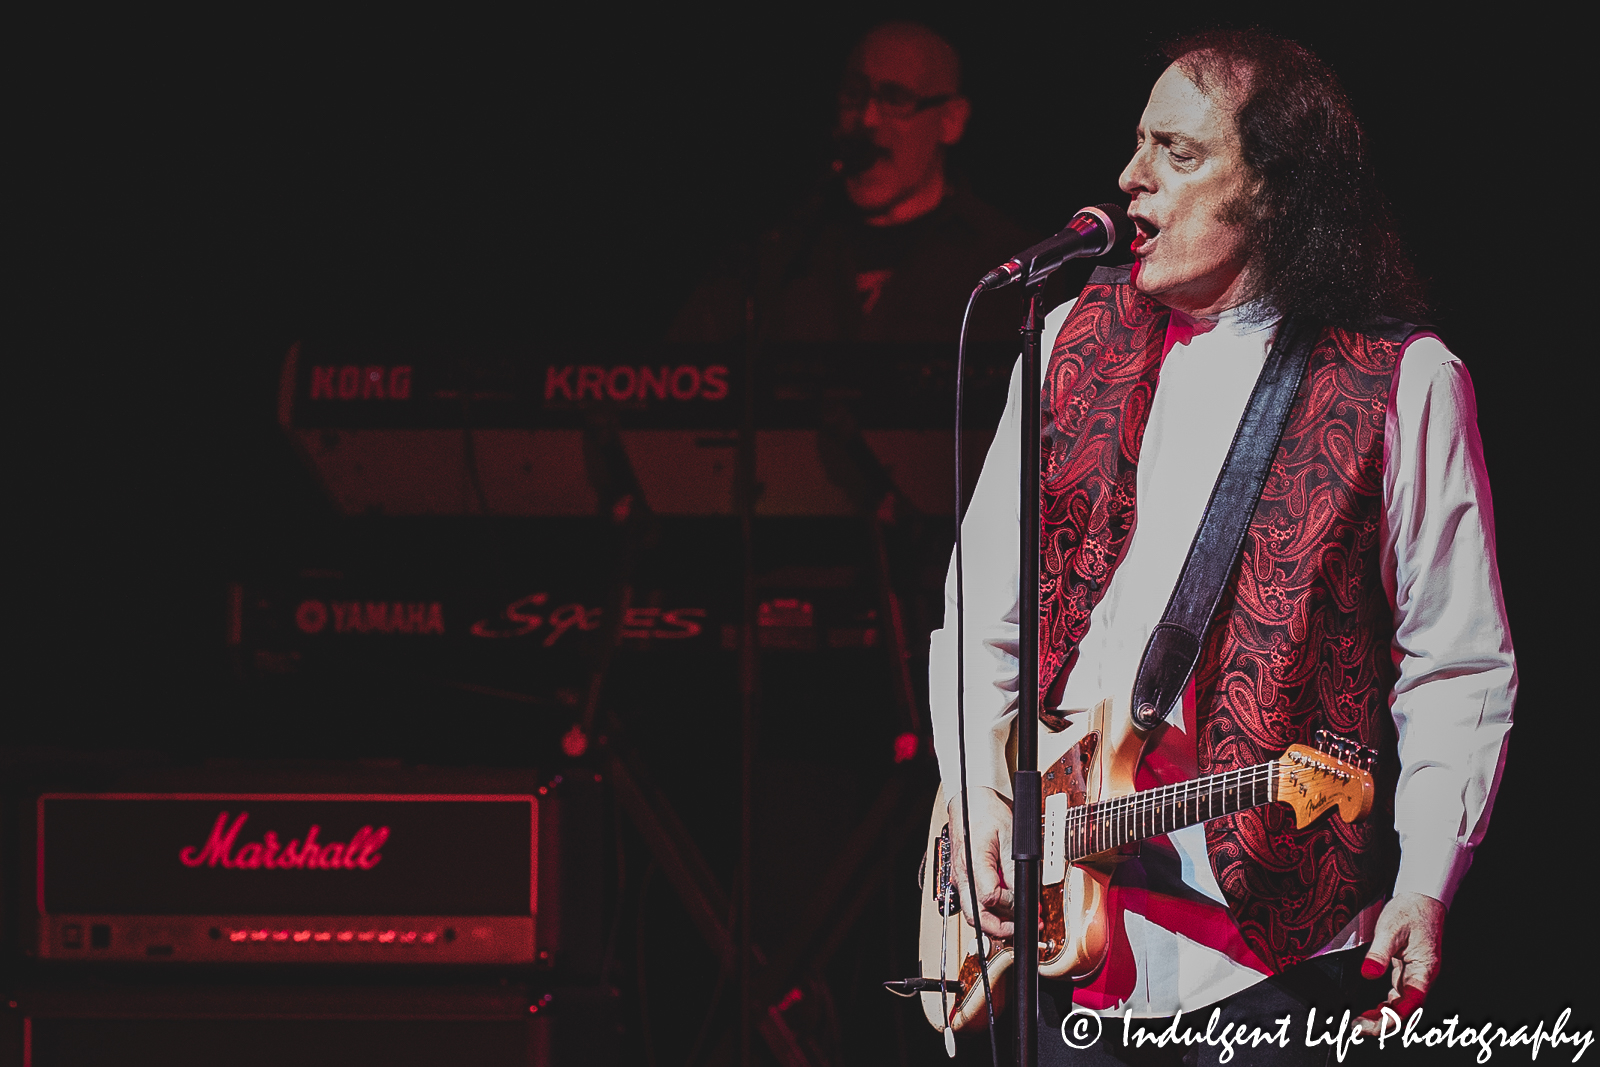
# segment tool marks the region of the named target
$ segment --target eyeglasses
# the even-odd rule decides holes
[[[839,91],[839,103],[842,110],[855,112],[864,111],[869,102],[877,102],[880,112],[890,117],[905,119],[954,99],[955,94],[945,94],[923,97],[907,86],[893,82],[874,83],[862,78],[846,79]]]

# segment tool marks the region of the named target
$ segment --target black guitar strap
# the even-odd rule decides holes
[[[1148,731],[1164,720],[1196,665],[1204,636],[1230,576],[1239,559],[1244,536],[1260,498],[1269,469],[1310,356],[1322,332],[1319,324],[1302,318],[1288,318],[1280,324],[1270,352],[1258,378],[1162,618],[1153,631],[1142,656],[1132,692],[1131,709],[1135,725]],[[1424,327],[1387,319],[1366,333],[1401,342]]]
[[[1131,710],[1136,727],[1149,730],[1164,720],[1195,667],[1205,633],[1229,577],[1238,560],[1243,539],[1262,492],[1267,473],[1320,329],[1301,318],[1282,321],[1247,405],[1162,618],[1153,631],[1142,656],[1132,691]]]

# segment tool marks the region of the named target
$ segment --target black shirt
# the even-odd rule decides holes
[[[1033,242],[1035,238],[959,187],[932,212],[899,226],[869,227],[853,212],[839,206],[822,212],[820,219],[771,236],[761,245],[761,309],[768,341],[955,342],[968,294],[983,274]],[[675,341],[732,341],[743,337],[745,298],[751,287],[749,281],[725,276],[699,288],[669,330]],[[971,336],[980,341],[1015,337],[1021,306],[1013,293],[984,296],[975,312]]]

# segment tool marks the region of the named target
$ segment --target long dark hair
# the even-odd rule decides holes
[[[1229,220],[1245,224],[1250,253],[1250,297],[1261,299],[1280,315],[1305,314],[1339,325],[1357,326],[1386,315],[1420,321],[1428,311],[1420,282],[1398,237],[1392,214],[1376,183],[1366,149],[1364,133],[1334,72],[1302,46],[1257,30],[1211,30],[1174,41],[1162,51],[1205,95],[1217,95],[1233,106],[1243,159],[1258,187],[1250,197],[1224,209]]]

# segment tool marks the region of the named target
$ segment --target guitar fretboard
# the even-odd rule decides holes
[[[1233,771],[1223,772],[1114,799],[1068,808],[1063,828],[1068,863],[1123,845],[1254,807],[1276,800],[1276,763],[1266,763]]]

